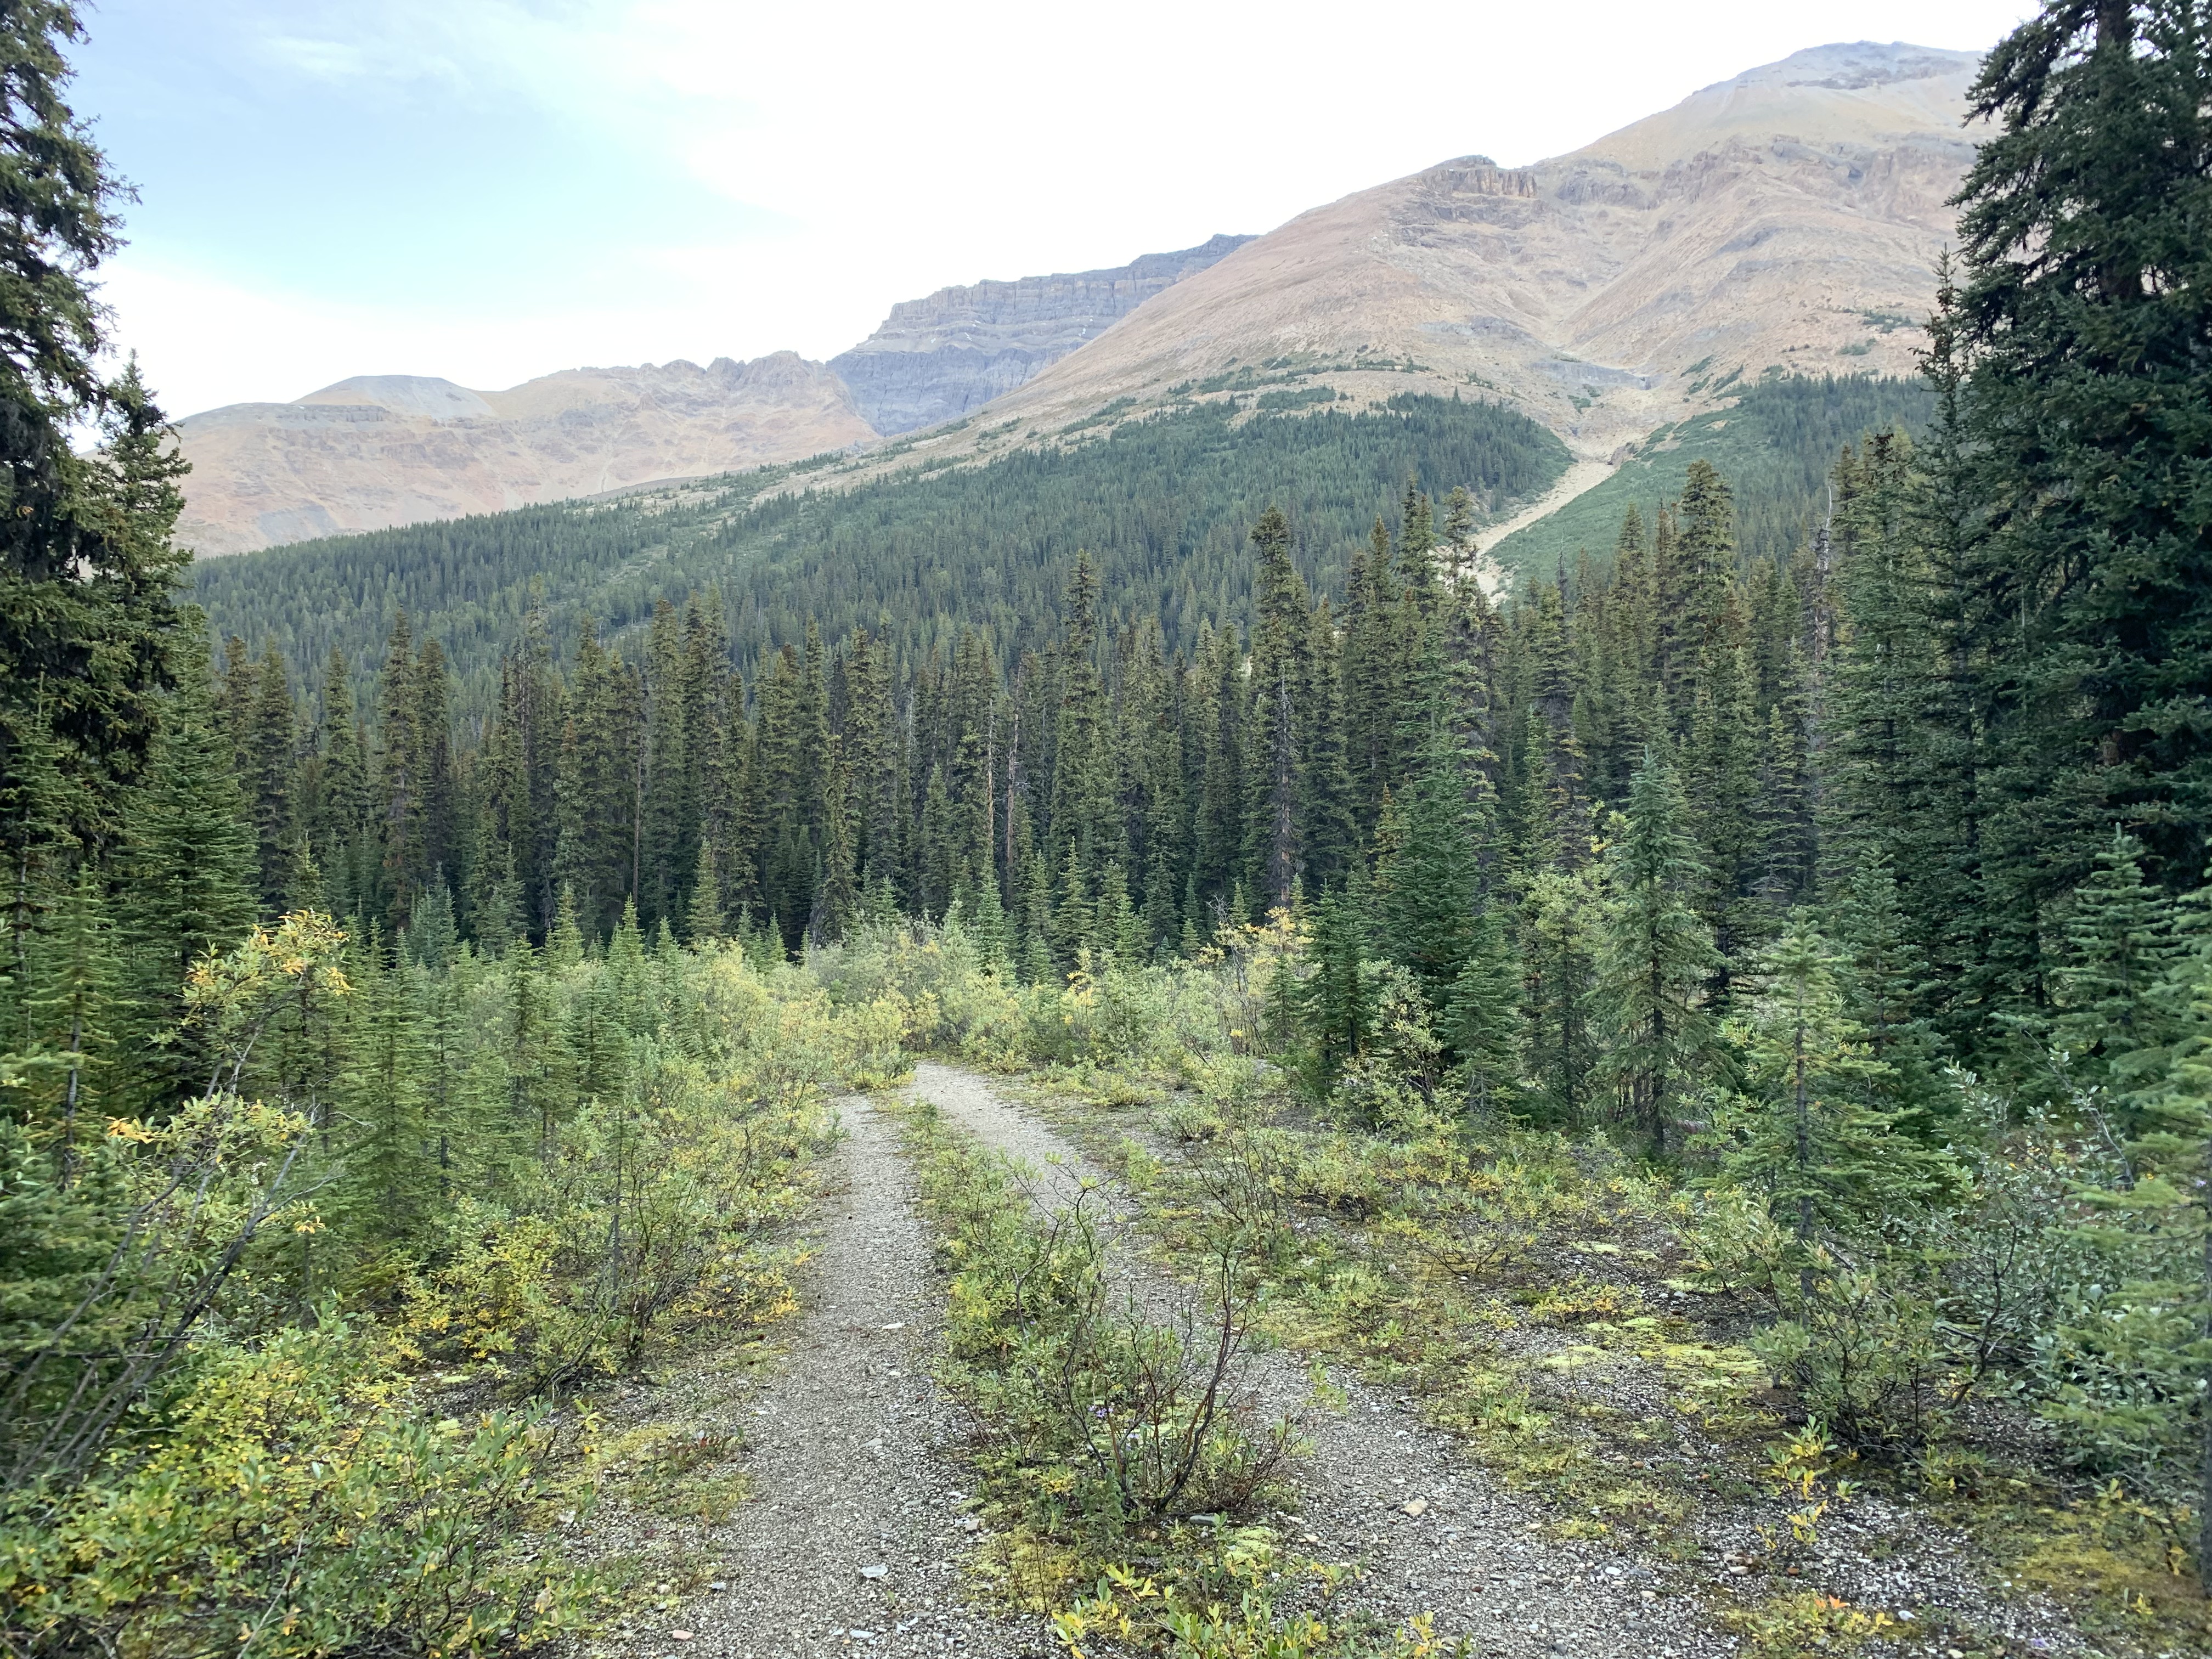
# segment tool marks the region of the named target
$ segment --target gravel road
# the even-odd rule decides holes
[[[941,1322],[942,1295],[896,1127],[863,1097],[839,1103],[845,1135],[820,1212],[821,1239],[800,1284],[803,1313],[787,1358],[750,1405],[745,1468],[754,1496],[718,1531],[726,1585],[672,1621],[664,1652],[750,1659],[829,1654],[960,1655],[994,1659],[1055,1653],[1059,1645],[1041,1620],[1005,1618],[975,1606],[960,1560],[969,1544],[955,1452],[965,1432],[956,1407],[940,1395],[928,1375]]]
[[[1253,1355],[1251,1377],[1268,1412],[1292,1413],[1315,1449],[1301,1474],[1303,1498],[1297,1517],[1309,1550],[1328,1559],[1361,1561],[1367,1577],[1343,1599],[1388,1625],[1430,1611],[1439,1637],[1468,1639],[1475,1653],[1501,1656],[1565,1655],[1584,1659],[1701,1659],[1736,1650],[1694,1604],[1671,1598],[1655,1565],[1625,1552],[1541,1537],[1544,1513],[1504,1490],[1467,1459],[1452,1440],[1339,1366],[1328,1376],[1347,1401],[1340,1413],[1314,1406],[1306,1363],[1281,1352]],[[918,1066],[912,1095],[936,1104],[952,1122],[1039,1171],[1041,1198],[1065,1198],[1082,1179],[1096,1182],[1111,1208],[1128,1201],[1077,1149],[971,1073],[927,1062]]]

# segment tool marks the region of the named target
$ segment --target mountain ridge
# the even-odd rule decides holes
[[[825,366],[782,352],[747,364],[565,371],[495,394],[416,377],[355,377],[288,405],[236,405],[179,423],[194,474],[182,535],[209,553],[847,452],[850,460],[808,473],[805,487],[842,487],[908,466],[983,464],[1023,443],[1074,441],[1193,400],[1294,397],[1372,408],[1406,391],[1498,398],[1549,427],[1582,462],[1615,465],[1655,430],[1719,403],[1762,373],[1906,374],[1952,224],[1948,202],[1973,150],[1962,125],[1976,53],[1857,41],[1813,47],[1709,86],[1568,154],[1517,168],[1464,155],[1314,208],[1259,238],[1226,238],[1109,270],[951,287],[895,305],[881,328]],[[701,380],[754,377],[735,409],[690,395]],[[394,475],[371,489],[348,489],[346,470],[380,464]]]
[[[1239,370],[1249,391],[1273,379],[1331,387],[1369,404],[1404,390],[1468,389],[1506,398],[1553,428],[1580,457],[1605,459],[1737,380],[1766,371],[1911,373],[1916,325],[1933,301],[1936,258],[1953,230],[1948,201],[1972,152],[1960,125],[1977,56],[1891,43],[1813,48],[1714,85],[1565,155],[1516,169],[1462,156],[1309,210],[1166,292],[994,405],[994,413],[1044,432],[1120,400],[1130,419]],[[972,428],[916,447],[923,461],[956,459],[979,448]]]
[[[1022,384],[1054,362],[1079,349],[1154,295],[1255,238],[1217,234],[1206,243],[1185,250],[1144,255],[1121,267],[949,286],[921,299],[895,302],[884,323],[858,345],[829,360],[828,368],[844,380],[865,419],[888,437],[957,418]]]

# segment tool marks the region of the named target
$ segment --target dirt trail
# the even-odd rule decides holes
[[[1329,1379],[1347,1398],[1341,1413],[1315,1407],[1305,1362],[1286,1352],[1255,1355],[1253,1377],[1269,1411],[1293,1413],[1315,1450],[1301,1477],[1305,1547],[1328,1559],[1364,1561],[1368,1577],[1349,1595],[1353,1603],[1392,1625],[1423,1611],[1434,1613],[1438,1636],[1469,1638],[1475,1653],[1504,1656],[1570,1655],[1580,1659],[1684,1659],[1734,1652],[1735,1643],[1713,1631],[1698,1607],[1669,1600],[1654,1565],[1622,1552],[1540,1537],[1544,1512],[1504,1491],[1465,1457],[1452,1437],[1424,1426],[1407,1404],[1374,1391],[1342,1367],[1330,1368]],[[956,1068],[923,1062],[910,1093],[939,1107],[955,1124],[1039,1170],[1046,1199],[1069,1193],[1088,1178],[1125,1210],[1129,1200],[1066,1140],[1000,1096],[983,1078]]]
[[[896,1127],[864,1097],[839,1103],[845,1134],[818,1217],[819,1248],[800,1284],[804,1310],[787,1358],[746,1408],[746,1469],[754,1495],[714,1534],[726,1586],[665,1623],[691,1633],[689,1640],[647,1638],[656,1652],[726,1659],[775,1659],[817,1654],[957,1655],[997,1659],[1053,1653],[1058,1647],[1042,1621],[1010,1620],[975,1607],[960,1562],[973,1537],[962,1525],[961,1471],[951,1456],[965,1427],[929,1376],[941,1322],[942,1296]]]

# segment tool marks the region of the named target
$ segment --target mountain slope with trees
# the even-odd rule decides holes
[[[176,472],[136,374],[102,377],[88,273],[112,247],[113,184],[64,95],[73,11],[45,0],[0,17],[0,435],[16,509],[0,543],[0,785],[9,895],[0,1045],[0,1632],[12,1653],[492,1654],[618,1620],[623,1564],[579,1559],[568,1524],[617,1481],[702,1504],[740,1455],[722,1442],[598,1437],[616,1383],[745,1343],[805,1291],[786,1271],[834,1089],[883,1088],[922,1052],[953,1052],[1164,1112],[1154,1141],[1111,1137],[1142,1228],[1196,1283],[1183,1328],[1111,1303],[1098,1236],[915,1113],[908,1126],[947,1273],[946,1372],[968,1416],[987,1583],[1078,1638],[1206,1658],[1433,1653],[1435,1630],[1368,1631],[1328,1610],[1346,1577],[1285,1528],[1297,1472],[1231,1363],[1258,1323],[1384,1384],[1545,1509],[1548,1539],[1680,1562],[1670,1592],[1761,1656],[1913,1639],[2168,1653],[2212,1640],[2212,898],[2203,689],[2212,683],[2212,440],[2201,226],[2212,216],[2212,24],[2199,0],[2053,1],[1990,55],[1972,95],[1998,127],[1962,188],[1960,257],[1923,343],[1917,429],[1881,424],[1829,457],[1817,522],[1743,507],[1707,439],[1656,507],[1625,502],[1605,548],[1495,599],[1471,577],[1479,519],[1564,459],[1534,423],[1492,405],[1418,398],[1381,412],[1187,410],[1011,463],[849,495],[702,501],[682,546],[635,513],[537,602],[529,520],[493,520],[468,561],[303,548],[227,591],[234,639],[177,601]],[[1766,384],[1769,432],[1819,432],[1832,391]],[[791,611],[732,605],[732,525]],[[311,626],[318,610],[379,642],[360,672]],[[585,618],[617,591],[643,614],[619,635]],[[1212,586],[1167,584],[1195,544]]]

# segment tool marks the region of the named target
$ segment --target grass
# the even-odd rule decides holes
[[[1876,1491],[1906,1515],[1905,1531],[1875,1546],[1902,1554],[1946,1532],[1962,1543],[1996,1598],[2048,1595],[2104,1652],[2129,1654],[2212,1649],[2212,1612],[2198,1589],[2175,1518],[2109,1492],[2082,1491],[2021,1456],[1941,1443],[1911,1462],[1861,1468],[1828,1446],[1739,1340],[1744,1316],[1727,1298],[1697,1292],[1675,1231],[1688,1200],[1673,1186],[1592,1143],[1525,1130],[1401,1142],[1300,1121],[1285,1100],[1168,1089],[1162,1080],[1092,1066],[1031,1079],[1032,1099],[1139,1199],[1139,1226],[1171,1272],[1224,1202],[1271,1220],[1263,1299],[1269,1334],[1304,1352],[1352,1364],[1371,1385],[1398,1394],[1504,1482],[1543,1505],[1553,1536],[1607,1539],[1699,1571],[1716,1567],[1715,1539],[1740,1535],[1747,1575],[1713,1594],[1716,1612],[1757,1659],[1842,1652],[1935,1635],[1967,1656],[2011,1651],[1964,1613],[1860,1607],[1808,1582],[1830,1519],[1850,1512],[1856,1490]],[[1141,1137],[1130,1132],[1133,1111],[1158,1125]]]
[[[1689,1297],[1668,1286],[1683,1266],[1667,1226],[1670,1194],[1607,1149],[1518,1131],[1471,1143],[1444,1134],[1407,1144],[1327,1128],[1281,1128],[1233,1108],[1226,1113],[1186,1109],[1176,1122],[1182,1143],[1165,1157],[1126,1135],[1091,1133],[1089,1145],[1142,1200],[1146,1224],[1170,1262],[1186,1256],[1211,1213],[1225,1205],[1246,1215],[1267,1241],[1261,1251],[1268,1331],[1297,1350],[1350,1361],[1370,1383],[1414,1400],[1428,1421],[1461,1435],[1475,1457],[1510,1485],[1544,1498],[1565,1535],[1622,1537],[1680,1558],[1695,1551],[1690,1529],[1711,1436],[1729,1436],[1746,1462],[1775,1419],[1752,1398],[1767,1379],[1750,1354],[1677,1310]],[[1613,1404],[1627,1390],[1638,1402],[1633,1412]]]
[[[1730,398],[1649,434],[1608,478],[1542,519],[1484,550],[1512,576],[1543,579],[1571,568],[1584,550],[1602,564],[1610,561],[1627,507],[1636,504],[1649,535],[1661,508],[1678,497],[1691,462],[1702,458],[1721,470],[1735,494],[1738,547],[1747,556],[1790,558],[1797,552],[1816,516],[1825,509],[1826,479],[1840,448],[1872,429],[1896,423],[1917,432],[1932,412],[1930,396],[1918,381],[1860,377],[1778,376],[1745,385],[1730,375],[1704,389],[1710,399]]]
[[[1242,1398],[1233,1358],[1213,1365],[1189,1326],[1097,1295],[1109,1271],[1103,1239],[1084,1218],[1082,1197],[1058,1210],[1039,1207],[1018,1169],[964,1136],[927,1105],[896,1105],[949,1280],[946,1352],[939,1379],[972,1413],[977,1509],[992,1528],[974,1563],[998,1597],[1050,1617],[1066,1650],[1085,1656],[1103,1644],[1200,1659],[1346,1659],[1367,1655],[1407,1659],[1445,1652],[1423,1621],[1389,1632],[1328,1614],[1352,1570],[1299,1554],[1270,1518],[1291,1494],[1282,1481],[1295,1451],[1285,1425],[1261,1420]],[[1105,1449],[1157,1443],[1197,1449],[1189,1480],[1174,1486],[1109,1474]],[[1199,1328],[1229,1329],[1243,1316],[1233,1282],[1225,1276],[1199,1304]],[[1070,1376],[1089,1379],[1071,1396]]]

